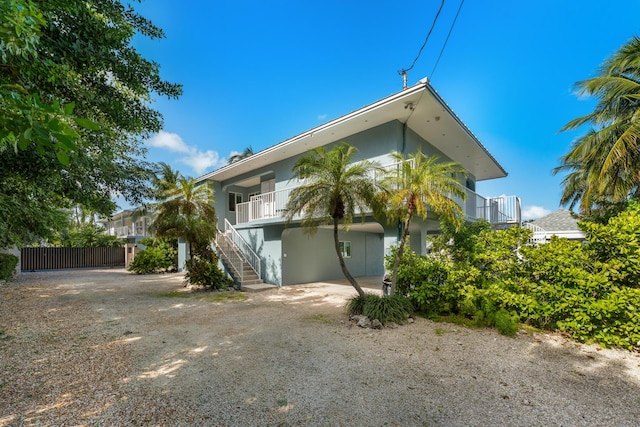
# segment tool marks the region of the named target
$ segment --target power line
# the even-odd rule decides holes
[[[400,70],[399,73],[403,76],[404,86],[406,89],[406,84],[407,72],[413,69],[423,50],[426,45],[431,34],[435,26],[441,11],[444,5],[445,1],[446,0],[442,0],[441,4],[433,21],[430,29],[416,57],[413,62],[409,68]]]
[[[442,48],[435,64],[429,77],[430,81],[438,65],[446,46],[454,27],[464,3],[464,0],[461,0],[461,2],[456,14],[449,31]]]

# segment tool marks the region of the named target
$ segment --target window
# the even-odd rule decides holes
[[[236,210],[236,205],[240,203],[242,203],[243,198],[242,193],[229,192],[229,211],[231,212],[235,212]]]
[[[251,198],[260,194],[259,192],[252,192],[254,193],[249,193],[248,198],[249,202],[250,201],[253,199]]]
[[[340,241],[339,244],[339,248],[343,258],[351,258],[351,242],[349,241]]]

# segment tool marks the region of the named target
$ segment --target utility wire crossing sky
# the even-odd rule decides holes
[[[446,1],[410,0],[400,3],[391,0],[302,2],[290,0],[225,2],[219,1],[191,1],[188,6],[169,0],[156,0],[135,4],[136,9],[167,32],[164,40],[136,39],[135,46],[146,57],[160,63],[162,78],[184,84],[184,95],[178,100],[157,99],[155,106],[165,117],[164,130],[146,141],[149,161],[165,161],[185,175],[196,177],[224,165],[230,156],[250,146],[257,152],[403,89],[402,71],[407,72],[407,86],[425,77],[509,174],[506,178],[477,183],[476,191],[483,196],[517,195],[522,198],[524,219],[536,218],[559,208],[562,177],[550,174],[574,139],[588,130],[558,133],[567,122],[592,111],[596,101],[575,96],[574,83],[594,76],[601,63],[634,35],[639,34],[640,1],[543,1],[531,2],[486,0]]]

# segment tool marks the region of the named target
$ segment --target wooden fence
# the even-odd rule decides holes
[[[69,248],[47,247],[35,247],[21,249],[21,270],[24,272],[29,271],[57,269],[125,267],[125,247],[120,247],[112,248],[108,247],[92,248]]]

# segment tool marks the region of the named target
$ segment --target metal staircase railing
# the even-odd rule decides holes
[[[216,239],[219,247],[223,245],[230,249],[231,253],[228,257],[230,262],[235,270],[237,271],[241,279],[243,278],[243,262],[248,263],[260,279],[261,275],[261,260],[259,257],[251,247],[230,223],[226,218],[225,221],[225,229],[223,234],[220,230]]]
[[[218,229],[215,241],[218,248],[222,253],[221,255],[229,265],[234,274],[241,283],[244,278],[244,258],[222,231]]]

